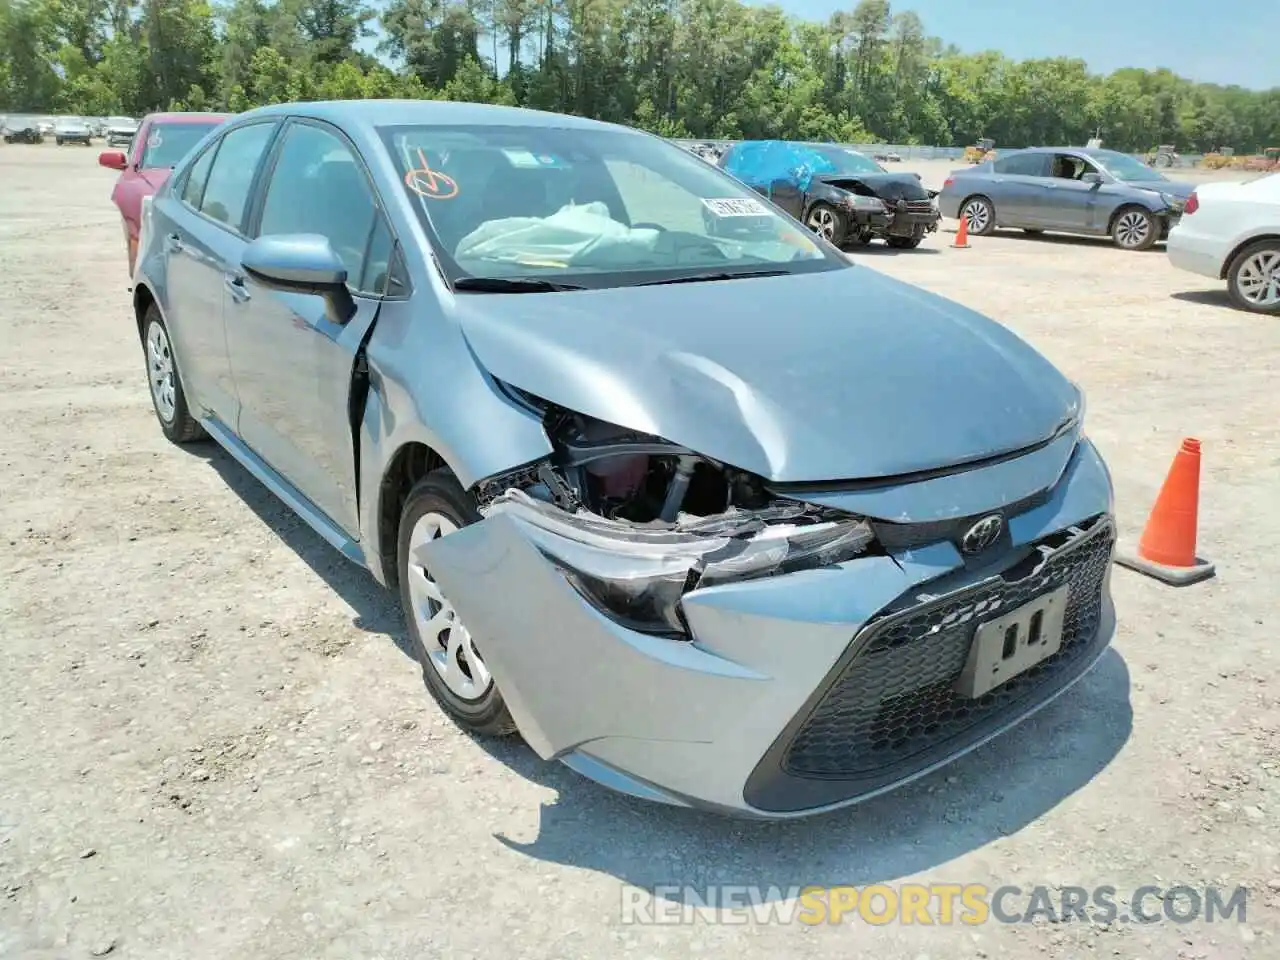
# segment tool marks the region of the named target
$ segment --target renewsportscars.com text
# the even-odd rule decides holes
[[[621,921],[626,924],[754,923],[765,924],[845,924],[979,925],[993,922],[1007,924],[1074,921],[1093,924],[1136,923],[1246,922],[1247,888],[1241,887],[1143,886],[1121,893],[1113,886],[990,886],[979,884],[944,883],[826,887],[727,885],[700,887],[673,885],[647,888],[623,887]]]

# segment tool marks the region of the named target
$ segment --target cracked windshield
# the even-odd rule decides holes
[[[592,287],[616,286],[714,271],[717,279],[760,272],[795,274],[844,266],[799,226],[772,210],[758,195],[681,149],[651,137],[624,132],[537,127],[430,127],[384,129],[383,136],[398,165],[403,183],[443,254],[442,265],[451,278],[534,278]]]

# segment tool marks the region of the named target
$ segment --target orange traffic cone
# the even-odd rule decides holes
[[[1172,585],[1186,585],[1212,577],[1216,571],[1213,564],[1197,556],[1196,549],[1200,468],[1200,441],[1187,437],[1176,455],[1154,505],[1135,554],[1123,552],[1117,553],[1116,562]]]
[[[955,241],[951,246],[960,249],[968,249],[968,233],[967,218],[962,210],[959,219],[959,224]]]

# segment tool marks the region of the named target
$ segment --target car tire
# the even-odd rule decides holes
[[[165,324],[157,307],[153,304],[147,309],[143,324],[143,346],[149,386],[155,412],[163,433],[172,443],[185,444],[204,439],[207,435],[197,420],[191,416]]]
[[[1114,244],[1122,249],[1138,251],[1148,250],[1157,242],[1161,233],[1160,225],[1154,215],[1143,207],[1129,206],[1118,211],[1111,225],[1111,237]]]
[[[1236,254],[1227,269],[1228,294],[1233,304],[1242,310],[1269,315],[1280,315],[1280,240],[1265,239],[1247,245]],[[1260,282],[1256,295],[1243,286],[1252,279]],[[1276,290],[1276,299],[1270,302],[1267,295],[1272,289]]]
[[[419,481],[411,490],[402,509],[398,535],[397,564],[400,597],[409,644],[421,667],[427,688],[441,708],[463,728],[483,736],[510,736],[518,729],[475,644],[437,584],[416,556],[422,545],[480,520],[476,502],[448,469],[436,469]]]
[[[976,196],[968,198],[962,205],[959,215],[968,221],[968,234],[975,236],[988,236],[996,229],[996,215],[994,206],[991,200],[984,196]]]
[[[887,237],[886,241],[889,247],[896,249],[914,249],[919,246],[923,238],[895,237]]]
[[[56,137],[55,142],[58,147],[60,147],[63,145],[63,141],[61,138],[57,138]]]
[[[812,206],[805,217],[805,224],[811,231],[838,246],[845,241],[848,229],[846,217],[842,212],[829,204],[819,201]]]

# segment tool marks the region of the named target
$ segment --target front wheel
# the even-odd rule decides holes
[[[984,197],[974,197],[965,202],[960,212],[960,216],[966,220],[968,233],[977,236],[985,236],[990,234],[995,230],[996,220],[994,208],[991,201]]]
[[[1159,235],[1158,225],[1154,216],[1148,210],[1132,207],[1121,211],[1113,223],[1111,233],[1112,239],[1115,245],[1125,250],[1147,250],[1155,244]]]
[[[895,249],[914,249],[919,246],[923,238],[897,237],[888,237],[887,242],[888,246]]]
[[[832,243],[837,245],[844,240],[847,229],[847,224],[844,214],[830,205],[822,202],[814,203],[806,219],[806,225],[815,233]]]
[[[203,439],[206,435],[200,424],[190,413],[179,373],[177,369],[167,329],[157,307],[152,303],[145,316],[143,342],[148,375],[148,381],[154,409],[162,430],[167,439],[177,444],[184,444]]]
[[[423,671],[425,683],[437,703],[460,725],[480,735],[503,736],[516,732],[516,726],[475,641],[425,564],[426,547],[433,541],[481,519],[474,500],[448,469],[437,469],[418,482],[410,492],[401,515],[398,542],[398,573],[400,598],[411,645]]]
[[[1271,315],[1280,315],[1280,240],[1262,240],[1247,246],[1234,257],[1227,271],[1228,293],[1233,303],[1244,310]]]

